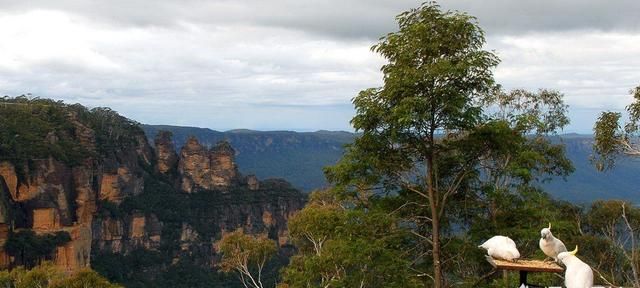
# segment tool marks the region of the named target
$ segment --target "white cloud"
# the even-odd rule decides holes
[[[277,129],[349,129],[348,121],[353,113],[349,100],[361,90],[381,85],[380,67],[384,61],[368,49],[378,37],[395,29],[394,16],[402,11],[419,5],[421,1],[320,1],[272,0],[230,1],[117,0],[100,2],[72,0],[48,1],[0,1],[0,94],[15,95],[26,93],[94,106],[109,106],[140,122],[203,126],[218,129],[244,128]],[[630,101],[627,91],[640,83],[640,29],[635,12],[640,2],[618,1],[614,3],[581,0],[524,2],[502,0],[478,1],[442,1],[443,7],[463,10],[478,16],[480,22],[487,30],[489,49],[495,49],[503,61],[496,72],[497,80],[509,88],[553,88],[564,92],[573,111],[591,119],[599,109],[621,110]],[[574,124],[571,129],[588,133],[591,123],[587,120]]]
[[[344,42],[277,27],[234,24],[215,26],[186,22],[176,26],[138,27],[105,26],[78,15],[57,11],[40,10],[13,15],[0,15],[0,38],[13,39],[0,45],[0,76],[11,83],[2,87],[2,93],[12,95],[27,93],[95,106],[109,106],[139,121],[148,122],[157,119],[148,113],[136,116],[136,110],[144,110],[143,106],[153,107],[156,114],[163,115],[164,123],[202,123],[201,118],[215,119],[207,127],[243,128],[237,126],[238,118],[262,116],[256,123],[272,126],[267,122],[276,119],[263,113],[245,115],[227,113],[228,119],[211,116],[219,109],[233,110],[255,105],[274,106],[308,106],[307,110],[316,109],[320,106],[345,105],[360,89],[379,85],[380,76],[377,71],[382,62],[380,58],[369,51],[369,41],[350,41]],[[193,107],[207,107],[209,112],[204,114],[179,112],[176,106]],[[305,122],[318,124],[314,119],[301,120],[299,129],[305,129]],[[341,129],[348,129],[348,121],[344,121]],[[286,115],[293,119],[300,115]],[[290,112],[304,110],[299,107]]]
[[[508,36],[491,39],[491,46],[499,52],[502,62],[496,73],[496,78],[506,86],[514,88],[553,88],[565,93],[565,99],[572,108],[581,109],[621,109],[632,101],[627,91],[640,84],[640,70],[636,69],[640,64],[640,33],[621,33],[589,31],[572,31],[559,33],[535,33],[518,36]]]

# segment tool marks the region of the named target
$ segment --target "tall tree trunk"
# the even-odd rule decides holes
[[[427,157],[427,186],[431,212],[432,236],[432,254],[434,273],[434,288],[440,288],[445,286],[443,284],[440,252],[439,217],[439,207],[437,191],[434,188],[434,175],[433,154]]]

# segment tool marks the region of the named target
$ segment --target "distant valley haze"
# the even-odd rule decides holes
[[[323,131],[309,132],[236,130],[223,132],[204,128],[161,125],[142,125],[151,143],[159,130],[171,131],[178,150],[193,135],[205,146],[213,146],[219,141],[224,140],[229,141],[236,151],[236,156],[241,172],[245,174],[254,174],[263,179],[272,177],[287,179],[296,187],[306,192],[326,187],[327,183],[323,173],[323,167],[333,165],[342,157],[344,145],[352,142],[357,135],[342,131]],[[602,199],[623,199],[639,204],[640,190],[636,184],[637,175],[640,174],[640,162],[633,158],[622,158],[612,170],[600,173],[590,161],[594,136],[582,134],[565,134],[560,136],[565,146],[566,155],[573,163],[576,171],[564,179],[556,177],[547,182],[537,183],[556,199],[569,201],[575,204],[583,204]]]

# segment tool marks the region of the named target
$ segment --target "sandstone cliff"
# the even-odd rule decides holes
[[[137,124],[108,109],[101,108],[90,111],[81,106],[46,102],[48,114],[56,113],[55,124],[31,130],[16,121],[7,131],[23,131],[34,145],[25,152],[21,146],[2,138],[13,150],[0,150],[0,245],[9,240],[21,245],[30,238],[12,239],[22,231],[33,231],[37,237],[66,235],[52,252],[34,256],[52,260],[69,271],[75,271],[93,264],[100,265],[118,257],[156,253],[154,272],[145,274],[153,275],[185,262],[211,269],[219,258],[215,248],[217,240],[225,233],[240,227],[252,233],[266,233],[282,246],[288,245],[287,219],[304,205],[304,196],[282,179],[261,181],[253,175],[241,176],[235,161],[235,150],[226,142],[221,142],[211,148],[205,147],[192,137],[177,154],[170,133],[159,133],[155,139],[155,147],[151,147]],[[0,267],[28,264],[8,250],[0,249]],[[19,116],[27,118],[23,122],[52,121],[50,117],[41,119],[45,113],[31,112]],[[24,113],[4,110],[0,106],[0,113]]]
[[[171,132],[165,131],[160,131],[155,138],[154,142],[157,159],[156,170],[161,173],[164,174],[170,173],[175,168],[178,161],[178,156],[176,153],[175,146],[172,140],[172,136]]]
[[[201,145],[195,137],[191,137],[183,147],[180,153],[180,160],[178,166],[178,170],[181,177],[181,186],[182,190],[190,193],[196,189],[213,190],[215,189],[224,191],[238,184],[238,170],[234,161],[235,152],[228,142],[221,142],[210,149],[207,149]]]

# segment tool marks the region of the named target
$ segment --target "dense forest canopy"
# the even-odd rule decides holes
[[[115,149],[119,149],[137,144],[137,137],[144,134],[138,123],[122,116],[110,109],[101,107],[89,109],[79,104],[65,104],[65,102],[24,96],[0,98],[0,160],[8,160],[17,165],[22,165],[30,160],[52,157],[70,165],[76,164],[83,159],[93,153],[76,141],[79,137],[84,126],[93,130],[91,136],[95,137],[98,155],[92,156],[108,156]]]

